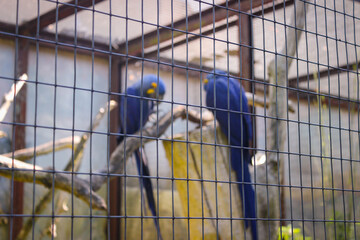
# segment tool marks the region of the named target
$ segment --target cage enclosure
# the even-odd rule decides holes
[[[294,239],[358,239],[360,235],[360,154],[359,150],[360,128],[359,82],[360,78],[360,2],[355,0],[100,0],[0,0],[0,157],[0,235],[2,239]]]

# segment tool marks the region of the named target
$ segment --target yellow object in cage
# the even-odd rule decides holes
[[[199,129],[189,132],[189,141],[194,143],[163,141],[164,146],[167,158],[174,174],[176,189],[180,198],[183,217],[189,219],[189,224],[190,230],[189,234],[191,239],[217,239],[217,232],[220,239],[244,239],[243,225],[243,221],[238,219],[242,216],[241,211],[241,201],[236,184],[229,184],[230,174],[232,181],[235,181],[235,172],[229,169],[229,149],[226,147],[215,146],[215,132],[213,126],[209,126]],[[224,145],[227,144],[226,138],[219,129],[216,132],[216,144]],[[176,140],[185,140],[185,135],[175,137]]]

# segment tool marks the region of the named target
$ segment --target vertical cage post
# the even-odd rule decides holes
[[[25,148],[25,126],[16,124],[22,124],[26,122],[26,96],[27,88],[26,83],[18,94],[15,100],[15,117],[14,121],[13,150],[16,150]],[[27,73],[28,67],[29,46],[29,42],[25,39],[18,39],[18,45],[17,55],[15,59],[16,63],[16,68],[15,77],[17,77],[24,73]],[[13,183],[12,202],[13,208],[12,214],[23,214],[24,194],[24,183],[22,182],[14,181]],[[14,240],[22,228],[22,217],[16,217],[12,216],[12,223],[8,226],[10,226],[11,235]]]
[[[113,240],[120,239],[121,234],[120,229],[120,219],[119,217],[121,213],[121,177],[113,177],[110,182],[110,215],[116,217],[110,219],[110,237],[109,239]],[[116,93],[121,91],[121,66],[119,58],[112,58],[111,65],[111,92]],[[119,124],[119,107],[110,112],[110,132],[115,134],[118,130]],[[117,145],[116,136],[112,135],[110,137],[110,152],[113,152]],[[119,97],[118,95],[111,95],[111,99],[119,102],[120,107]]]

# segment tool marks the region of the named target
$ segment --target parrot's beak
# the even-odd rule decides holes
[[[157,99],[158,100],[153,101],[156,105],[159,105],[161,102],[159,100],[162,100],[164,97],[163,93],[161,96],[160,93]],[[156,97],[155,96],[155,98],[156,98]]]
[[[163,100],[164,96],[164,94],[160,94],[162,95],[159,95],[158,99],[161,100]]]

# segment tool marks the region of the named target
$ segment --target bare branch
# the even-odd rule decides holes
[[[71,174],[58,173],[45,171],[45,169],[39,166],[31,164],[25,163],[21,161],[2,156],[0,156],[0,175],[11,179],[13,173],[14,181],[27,182],[33,183],[35,173],[35,183],[42,185],[49,188],[53,187],[53,175],[55,176],[54,183],[54,187],[61,190],[71,193],[73,192],[75,196],[81,199],[90,205],[90,200],[92,197],[92,205],[91,207],[95,209],[106,210],[107,208],[105,201],[101,197],[95,193],[91,191],[87,181],[74,177],[72,182]]]
[[[203,112],[201,116],[200,113],[189,109],[187,112],[188,120],[195,123],[206,125],[210,122],[214,122],[214,116],[208,111]],[[253,94],[254,93],[246,92],[246,96],[249,105],[257,107],[265,107],[264,98]],[[294,103],[290,100],[288,100],[288,110],[294,114],[295,110]],[[266,108],[269,108],[271,102],[267,101],[266,104]],[[185,114],[184,119],[186,116]]]
[[[297,50],[298,42],[303,31],[288,27],[286,28],[287,34],[287,40],[280,51],[281,55],[276,55],[274,59],[269,64],[268,68],[270,84],[281,86],[281,88],[273,86],[269,86],[269,103],[270,105],[268,113],[271,116],[276,118],[268,120],[270,130],[267,135],[268,149],[275,150],[280,150],[284,149],[285,139],[285,122],[276,119],[286,119],[287,88],[286,90],[288,70],[293,59],[285,56],[294,56]],[[290,21],[289,26],[293,26],[299,29],[303,29],[305,22],[305,16],[307,4],[304,2],[298,0],[294,2],[295,11]],[[277,164],[276,152],[274,156],[270,158],[276,166]]]
[[[71,148],[74,143],[75,147],[78,143],[79,144],[81,138],[78,136],[74,136],[74,138],[72,137],[63,138],[59,140],[54,143],[50,142],[37,146],[35,150],[36,150],[35,155],[38,156],[44,155],[50,153],[54,151],[59,151],[64,149]],[[14,158],[19,160],[24,161],[31,159],[34,157],[34,148],[27,148],[25,149],[21,149],[14,152],[14,153],[10,152],[2,155],[6,157],[12,158],[13,153],[14,154]]]
[[[5,132],[1,131],[0,132],[0,138],[8,137],[7,136],[7,134]]]
[[[266,163],[258,166],[256,171],[261,174],[256,174],[256,182],[261,183],[279,185],[283,185],[284,173],[282,155],[278,154],[279,151],[284,151],[286,140],[286,121],[278,119],[287,119],[287,78],[288,72],[292,59],[290,56],[294,56],[297,50],[299,40],[305,23],[305,19],[307,3],[299,0],[294,0],[294,6],[295,10],[290,19],[289,25],[286,29],[287,37],[286,41],[279,54],[269,63],[268,67],[269,79],[272,86],[269,86],[269,110],[266,115],[273,117],[267,120],[267,129],[266,133],[267,143],[267,150],[271,150],[271,152],[267,152]],[[259,218],[276,219],[280,219],[281,190],[273,191],[261,186],[257,186],[257,210]],[[276,239],[280,221],[271,221],[267,222],[258,222],[258,230],[265,234],[259,235],[259,239]],[[297,28],[288,27],[293,25]]]
[[[124,146],[125,140],[120,144],[116,148],[111,155],[110,160],[110,165],[107,167],[106,165],[99,173],[108,174],[115,174],[123,172],[124,162],[124,155],[127,159],[136,149],[140,148],[141,142],[144,144],[152,140],[148,138],[130,137],[126,137],[126,149]],[[159,121],[152,126],[145,129],[141,133],[137,131],[136,136],[142,134],[142,136],[155,137],[160,137],[166,130],[170,126],[172,122],[178,118],[185,116],[186,112],[185,108],[183,106],[179,106],[172,111],[174,112],[169,112],[159,119]],[[95,191],[99,190],[102,185],[106,182],[107,178],[106,176],[101,176],[97,175],[92,177],[92,189]]]
[[[248,104],[252,106],[259,107],[265,107],[264,98],[253,94],[253,93],[246,92],[246,97],[248,101]],[[288,100],[288,110],[293,113],[295,112],[295,110],[294,103],[290,100]],[[266,108],[268,108],[270,107],[270,103],[268,100],[266,103]]]
[[[101,120],[109,110],[109,108],[111,112],[117,105],[117,101],[111,100],[105,107],[101,108],[95,117],[92,126],[89,127],[89,131],[84,133],[81,137],[80,143],[77,146],[74,152],[73,157],[71,157],[67,165],[64,170],[67,171],[71,171],[73,166],[74,171],[78,170],[81,164],[82,154],[86,143],[89,138],[90,134],[93,130],[97,128],[101,121]]]
[[[206,125],[210,122],[212,123],[214,121],[214,117],[212,113],[210,111],[206,111],[201,114],[203,115],[200,115],[200,113],[193,110],[188,109],[187,114],[182,115],[182,118],[186,119],[186,115],[188,116],[188,120],[195,123]]]
[[[5,117],[11,104],[16,96],[18,94],[28,78],[27,74],[24,74],[19,78],[21,80],[17,81],[17,83],[12,85],[11,89],[8,93],[4,95],[1,105],[0,110],[0,121],[4,121],[3,120]]]
[[[89,138],[91,132],[98,127],[102,119],[110,109],[110,111],[114,109],[117,105],[116,101],[111,100],[105,107],[99,109],[99,111],[95,117],[93,121],[92,126],[89,127],[89,131],[84,133],[79,139],[79,143],[75,146],[74,145],[75,150],[73,154],[70,158],[67,165],[63,171],[71,171],[75,172],[78,171],[81,165],[83,155],[83,151],[86,143]],[[40,200],[35,209],[35,214],[41,214],[45,210],[47,205],[53,198],[53,194],[50,189]],[[28,219],[26,223],[25,223],[17,237],[17,239],[25,239],[30,231],[33,225],[32,219]],[[64,199],[63,194],[59,193],[60,199]],[[70,142],[70,147],[73,148],[72,142]],[[86,183],[89,188],[89,182],[86,182]],[[91,196],[89,196],[89,201],[91,201]],[[74,179],[75,181],[75,176]]]

